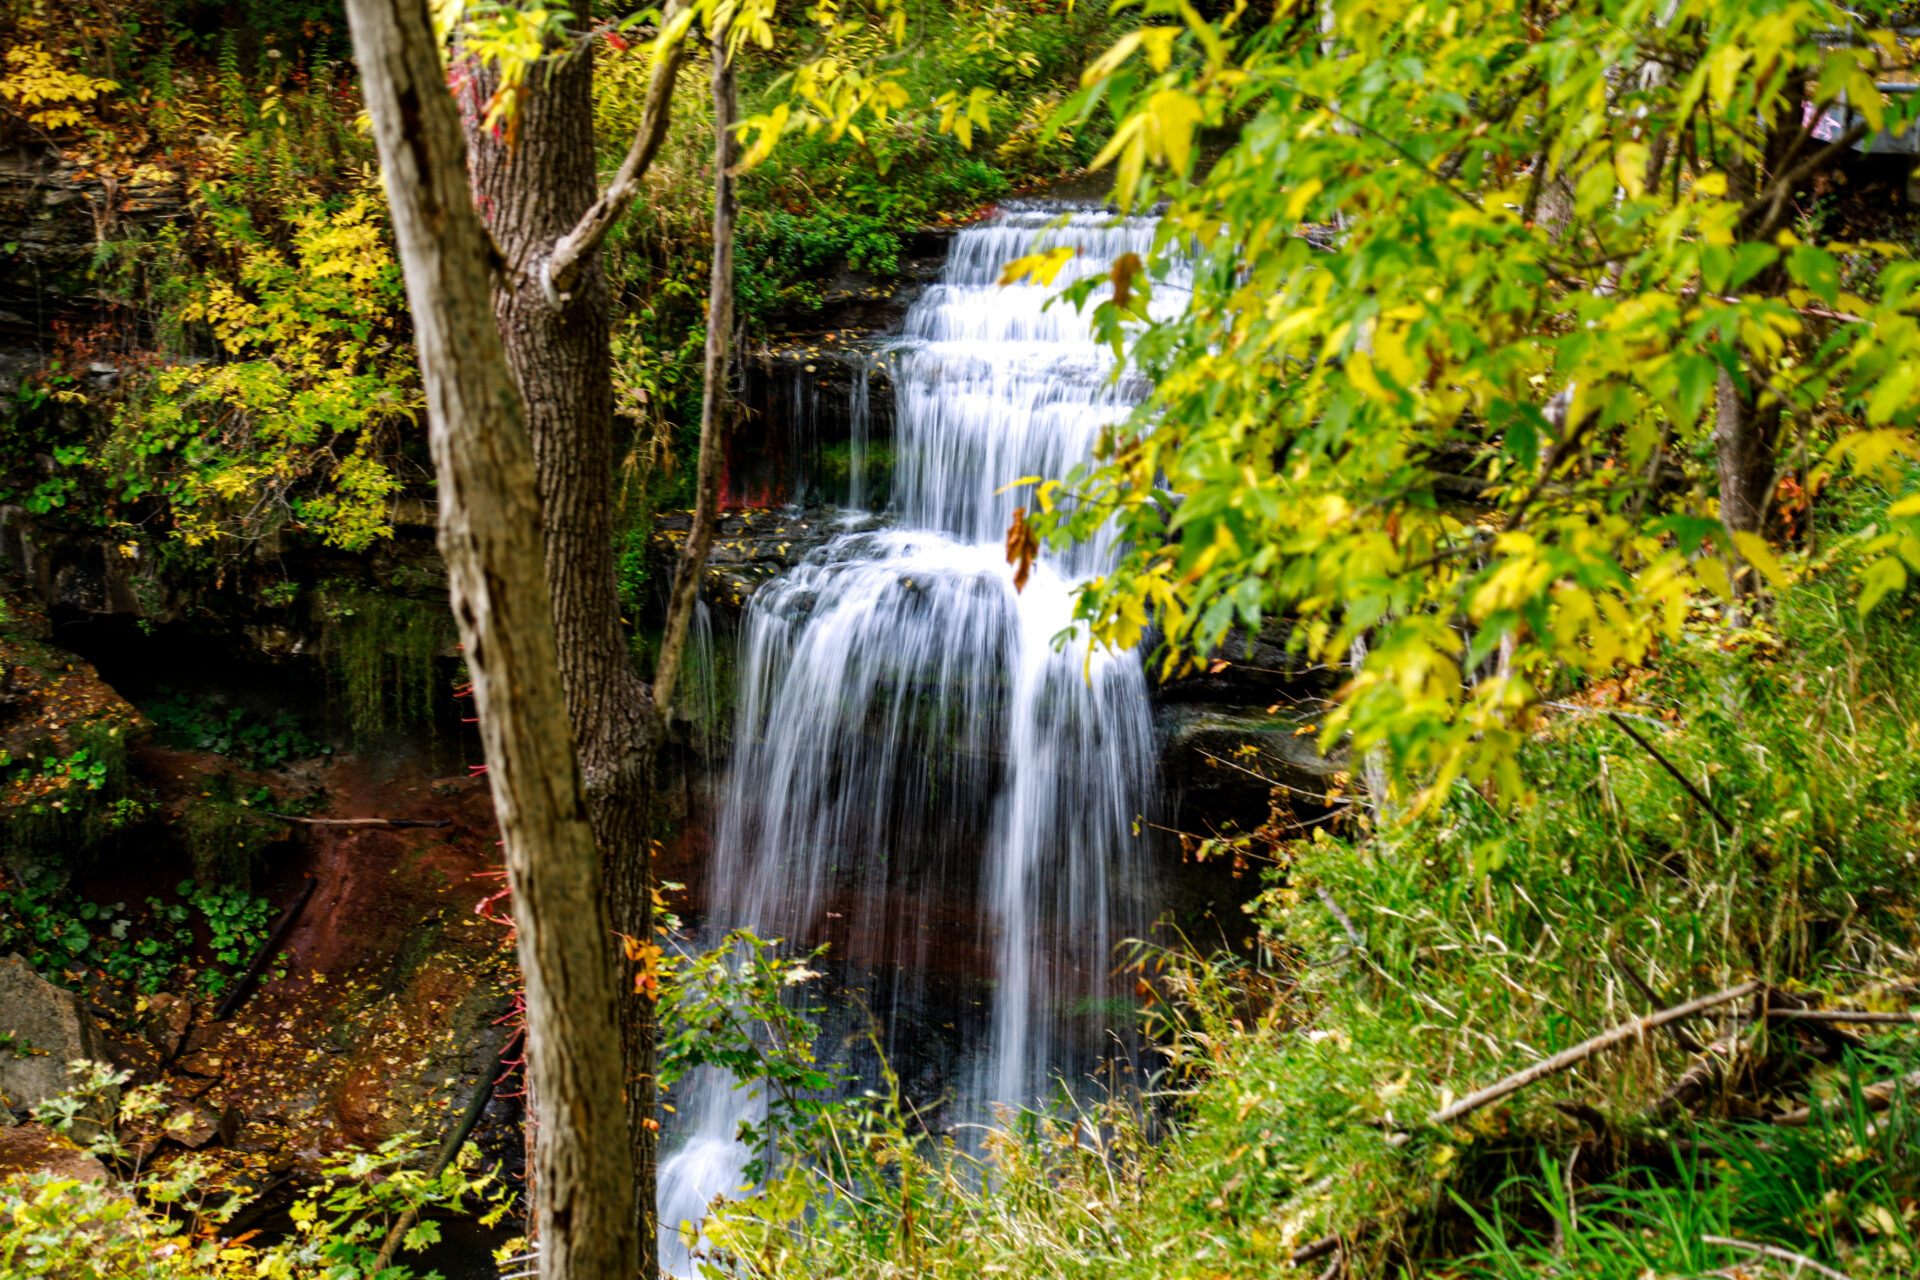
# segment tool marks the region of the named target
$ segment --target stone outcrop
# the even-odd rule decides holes
[[[25,959],[15,954],[0,964],[0,1074],[0,1091],[6,1107],[22,1112],[76,1087],[73,1061],[109,1062],[110,1057],[105,1037],[73,994],[45,981],[34,972]],[[94,1097],[83,1114],[96,1121],[109,1122],[118,1110],[118,1089],[111,1089]]]
[[[87,1182],[106,1183],[108,1175],[100,1161],[54,1131],[36,1123],[0,1129],[0,1185],[15,1177],[40,1173]]]

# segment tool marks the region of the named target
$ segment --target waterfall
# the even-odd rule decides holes
[[[798,945],[831,944],[841,1033],[858,1029],[863,1010],[884,1011],[883,1047],[939,1059],[949,1122],[991,1120],[995,1108],[1040,1104],[1058,1081],[1081,1079],[1110,1049],[1116,1002],[1132,994],[1113,988],[1114,944],[1147,927],[1144,842],[1133,826],[1151,797],[1154,757],[1146,684],[1139,656],[1056,642],[1071,624],[1075,585],[1109,560],[1111,545],[1097,541],[1042,558],[1018,592],[1002,544],[1014,507],[1032,503],[1028,490],[999,490],[1023,476],[1059,477],[1091,454],[1100,431],[1124,417],[1142,388],[1113,376],[1114,359],[1071,305],[1046,303],[1064,284],[1152,246],[1153,223],[1082,210],[1054,229],[1060,206],[1027,206],[957,233],[941,280],[915,301],[892,359],[897,397],[893,526],[841,535],[753,595],[743,629],[731,775],[717,823],[708,935],[739,926]],[[680,1274],[690,1269],[674,1230],[718,1193],[737,1193],[746,1156],[732,1136],[756,1102],[711,1074],[676,1091],[685,1137],[660,1168],[664,1263]],[[1080,250],[1050,286],[997,284],[1006,262],[1057,243]],[[1157,286],[1155,312],[1179,308],[1179,280]],[[855,377],[855,418],[865,427],[865,377]],[[938,996],[949,1020],[920,1016]]]

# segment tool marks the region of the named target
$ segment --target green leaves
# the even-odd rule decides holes
[[[1854,19],[1820,0],[1715,5],[1685,0],[1670,14],[1627,0],[1549,12],[1497,0],[1439,12],[1414,4],[1323,6],[1324,22],[1251,28],[1201,22],[1181,0],[1145,0],[1148,22],[1089,64],[1079,111],[1103,100],[1120,123],[1095,163],[1112,165],[1124,208],[1166,199],[1166,244],[1197,247],[1191,309],[1132,338],[1132,358],[1156,388],[1098,463],[1065,478],[1073,499],[1034,523],[1056,541],[1116,525],[1127,554],[1082,594],[1080,618],[1102,641],[1130,645],[1158,623],[1166,673],[1199,659],[1235,628],[1286,617],[1296,644],[1316,660],[1343,665],[1356,638],[1371,649],[1327,731],[1389,750],[1441,792],[1454,777],[1493,781],[1512,792],[1514,746],[1549,684],[1631,668],[1687,625],[1696,602],[1795,578],[1796,559],[1762,537],[1721,529],[1713,436],[1721,391],[1793,425],[1826,477],[1855,476],[1902,492],[1920,404],[1920,278],[1891,246],[1839,245],[1774,215],[1809,175],[1761,170],[1754,121],[1782,121],[1779,154],[1799,135],[1803,85],[1816,82],[1879,127],[1885,109],[1867,76],[1869,45],[1835,51],[1814,37]],[[1198,129],[1227,118],[1242,122],[1235,143],[1210,171],[1190,178]],[[1891,542],[1860,599],[1869,609],[1906,579]]]

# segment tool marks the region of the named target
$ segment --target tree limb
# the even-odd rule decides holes
[[[1826,146],[1776,178],[1741,210],[1740,222],[1747,222],[1764,211],[1768,214],[1758,229],[1755,239],[1763,238],[1770,233],[1784,199],[1798,183],[1827,164],[1867,135],[1868,126],[1864,120],[1850,128]]]
[[[581,217],[572,230],[558,240],[542,269],[548,303],[557,307],[566,303],[587,259],[632,204],[642,180],[665,139],[670,122],[672,97],[677,76],[685,57],[686,33],[684,25],[675,33],[672,20],[682,7],[680,0],[671,0],[663,15],[662,47],[650,77],[642,118],[625,157],[611,184]]]
[[[1724,831],[1731,835],[1734,829],[1732,824],[1705,795],[1662,753],[1640,734],[1617,712],[1609,712],[1609,716],[1621,730],[1645,750],[1698,802],[1715,818]]]
[[[1646,1032],[1746,996],[1759,989],[1762,984],[1755,980],[1665,1010],[1628,1021],[1442,1108],[1429,1117],[1429,1124],[1440,1125],[1451,1123],[1539,1080],[1572,1067],[1599,1052],[1629,1040],[1643,1037]]]
[[[1741,1250],[1782,1261],[1794,1263],[1796,1273],[1802,1266],[1832,1280],[1851,1280],[1846,1274],[1823,1265],[1803,1255],[1775,1246],[1745,1241],[1733,1238],[1708,1235],[1701,1235],[1702,1242]]]
[[[1862,1101],[1869,1111],[1880,1111],[1889,1107],[1895,1094],[1903,1088],[1920,1088],[1920,1070],[1866,1087],[1861,1092]],[[1846,1100],[1843,1096],[1817,1108],[1813,1106],[1803,1107],[1776,1117],[1772,1123],[1785,1127],[1807,1127],[1817,1114],[1844,1104]]]
[[[652,692],[660,724],[670,723],[674,693],[702,577],[717,527],[721,458],[734,310],[733,239],[737,200],[734,166],[737,147],[733,129],[736,93],[734,64],[727,47],[728,23],[722,21],[711,34],[713,67],[714,133],[714,175],[713,250],[707,320],[703,402],[694,517],[673,581]]]
[[[269,811],[262,811],[264,816],[285,822],[310,826],[380,828],[423,828],[436,829],[449,827],[453,824],[451,819],[428,820],[373,817],[353,818],[314,818],[297,816]]]
[[[1863,1024],[1920,1025],[1920,1013],[1902,1012],[1878,1012],[1847,1010],[1770,1009],[1766,1015],[1770,1021],[1800,1021],[1822,1023],[1856,1023]]]

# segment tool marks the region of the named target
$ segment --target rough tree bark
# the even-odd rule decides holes
[[[1783,408],[1765,387],[1771,371],[1760,353],[1742,347],[1746,375],[1744,388],[1723,370],[1716,386],[1714,439],[1719,480],[1722,524],[1731,532],[1760,533],[1765,526],[1775,481]],[[1837,160],[1865,134],[1865,126],[1857,123],[1826,144],[1810,148],[1817,114],[1804,119],[1800,106],[1783,106],[1769,127],[1758,156],[1738,156],[1724,164],[1730,196],[1743,202],[1740,237],[1745,242],[1770,243],[1792,212],[1792,195],[1806,181]],[[1779,294],[1788,284],[1786,273],[1776,264],[1746,286],[1752,291]]]
[[[481,106],[494,80],[487,68],[474,69],[463,106],[473,158],[474,193],[506,265],[493,297],[508,364],[526,402],[546,544],[546,580],[551,593],[567,719],[579,758],[614,931],[645,942],[653,936],[649,820],[655,719],[649,690],[633,667],[620,617],[611,519],[614,452],[610,343],[611,301],[599,253],[592,244],[577,252],[564,291],[554,290],[550,261],[556,244],[579,226],[598,199],[598,170],[593,131],[593,47],[531,74],[511,145],[480,128]],[[618,1002],[641,1275],[656,1275],[655,1188],[655,1041],[650,1013],[628,970],[622,972]]]
[[[496,83],[487,67],[471,68],[463,92],[475,195],[504,263],[493,297],[508,363],[525,399],[546,539],[546,561],[568,718],[581,765],[614,930],[646,944],[654,933],[649,830],[653,763],[665,727],[651,691],[633,667],[620,614],[611,519],[614,457],[610,343],[611,299],[598,247],[631,202],[664,137],[685,42],[675,37],[656,63],[641,124],[610,187],[599,193],[593,126],[593,42],[534,71],[522,97],[512,145],[481,128],[482,105]],[[656,1058],[653,1011],[628,968],[621,976],[619,1004],[642,1276],[656,1275]],[[721,330],[720,382],[713,381],[713,339],[709,336],[709,398],[723,381],[728,320]],[[697,586],[704,564],[704,545],[700,556],[683,558],[679,574]],[[685,34],[686,7],[675,2],[665,8],[670,32]],[[703,420],[702,477],[718,469],[708,461],[708,420]],[[575,9],[579,28],[591,26],[590,4]]]
[[[490,305],[487,240],[467,188],[459,120],[447,92],[425,0],[349,0],[349,15],[392,211],[428,397],[431,441],[440,483],[440,544],[470,667],[518,922],[518,949],[526,995],[529,1069],[544,1110],[536,1150],[542,1276],[626,1280],[638,1269],[637,1220],[627,1144],[607,1139],[626,1128],[613,975],[589,808],[569,741],[541,543],[534,459]]]
[[[694,520],[674,578],[653,689],[662,722],[671,716],[674,694],[705,563],[716,533],[722,444],[728,395],[729,355],[734,319],[733,247],[737,200],[735,173],[738,145],[733,130],[736,101],[735,69],[728,51],[727,26],[722,22],[712,35],[712,90],[715,121],[713,243],[706,335],[703,408],[699,449]]]

